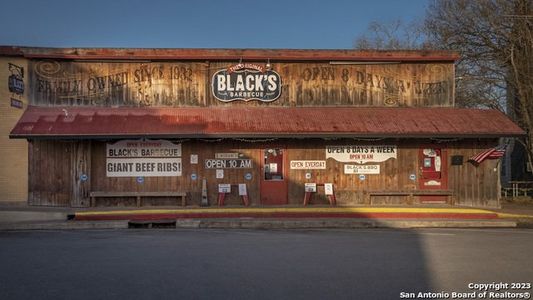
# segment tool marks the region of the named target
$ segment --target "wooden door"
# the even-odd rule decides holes
[[[435,190],[448,190],[447,155],[447,151],[441,147],[428,145],[419,150],[419,188],[421,191],[428,190],[426,191]],[[446,203],[447,196],[433,195],[424,196],[423,194],[420,198],[420,203]]]
[[[263,205],[284,205],[288,203],[288,201],[287,154],[286,150],[282,147],[276,147],[268,148],[268,147],[262,150],[261,165],[261,181],[260,185],[261,203]]]

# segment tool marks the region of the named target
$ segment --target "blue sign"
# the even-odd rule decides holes
[[[409,180],[414,180],[412,181],[416,180],[416,175],[414,174],[410,174],[409,178],[411,179]]]
[[[252,178],[252,174],[250,173],[246,173],[244,177],[245,177],[246,180],[251,180]]]
[[[10,75],[8,79],[8,87],[10,92],[17,94],[23,94],[24,92],[24,83],[22,79],[16,75]]]
[[[137,177],[136,181],[141,184],[142,183],[144,182],[144,177]]]
[[[192,173],[191,175],[191,179],[193,180],[197,180],[197,174],[196,173]]]
[[[83,181],[87,181],[88,177],[86,174],[83,174],[80,176],[80,180]]]
[[[366,176],[364,174],[360,174],[359,177],[360,180],[362,181],[366,179]]]

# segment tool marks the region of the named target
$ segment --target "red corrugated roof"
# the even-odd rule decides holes
[[[207,60],[232,61],[244,59],[250,60],[291,61],[353,61],[370,62],[375,61],[392,62],[426,62],[433,61],[452,62],[458,59],[460,55],[456,52],[441,50],[363,50],[333,49],[198,49],[186,48],[178,49],[130,48],[53,48],[31,47],[0,46],[0,56],[23,56],[29,58],[56,59],[91,60],[198,60],[202,61]]]
[[[117,108],[95,107],[37,107],[29,106],[10,134],[11,138],[59,137],[64,138],[139,137],[163,137],[174,138],[189,137],[210,138],[233,137],[400,137],[494,137],[523,135],[526,133],[501,112],[494,110],[443,108],[319,107],[296,108],[272,107],[244,107],[240,106],[228,107],[188,108],[143,108],[121,107]]]

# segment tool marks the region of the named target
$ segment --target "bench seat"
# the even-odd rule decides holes
[[[369,204],[372,204],[372,196],[409,196],[409,203],[412,203],[412,198],[415,196],[448,196],[449,199],[453,194],[453,190],[408,190],[410,191],[402,190],[397,191],[367,191],[369,198]],[[449,203],[452,204],[454,203]]]

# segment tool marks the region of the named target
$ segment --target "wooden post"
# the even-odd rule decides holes
[[[209,206],[208,198],[207,193],[207,185],[205,177],[202,181],[202,195],[201,206]]]
[[[91,205],[89,197],[90,188],[91,150],[91,141],[76,141],[71,144],[70,158],[71,166],[70,170],[72,181],[72,186],[70,204],[71,207],[87,207]]]

